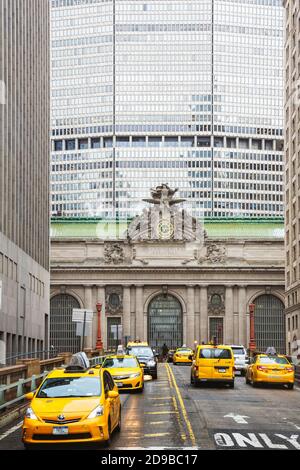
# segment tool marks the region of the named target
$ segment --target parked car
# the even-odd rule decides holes
[[[167,358],[167,362],[170,363],[174,362],[173,361],[173,357],[175,353],[176,350],[174,349],[170,349],[168,352]]]
[[[249,360],[246,349],[243,345],[231,345],[230,348],[231,346],[233,352],[235,364],[234,366],[236,371],[240,372],[242,376],[245,376],[248,364],[249,364]]]

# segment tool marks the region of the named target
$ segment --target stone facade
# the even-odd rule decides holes
[[[51,299],[63,292],[76,298],[81,308],[93,309],[95,313],[93,329],[86,343],[90,347],[95,347],[97,326],[96,303],[103,303],[101,326],[105,349],[109,346],[108,324],[116,317],[122,326],[121,340],[138,338],[151,341],[150,310],[154,300],[177,299],[182,315],[182,342],[192,347],[195,341],[207,341],[211,339],[216,324],[220,331],[220,336],[225,343],[249,345],[249,305],[262,295],[270,295],[283,302],[284,298],[284,249],[282,223],[276,224],[271,234],[265,230],[265,236],[261,235],[260,223],[256,222],[256,227],[250,222],[227,221],[213,222],[214,231],[208,222],[188,232],[190,237],[174,240],[175,227],[162,230],[164,234],[153,239],[145,236],[144,223],[149,217],[150,208],[139,217],[140,237],[136,232],[138,225],[136,220],[131,221],[123,238],[111,241],[109,253],[107,249],[107,240],[95,237],[91,234],[102,231],[91,226],[98,222],[85,221],[90,228],[91,235],[78,235],[77,231],[84,232],[83,222],[58,221],[53,224],[53,235],[51,245]],[[156,219],[157,227],[161,227],[161,220],[166,222],[171,206]],[[109,297],[115,294],[111,299],[113,306],[109,304]],[[64,224],[69,226],[64,234]],[[273,223],[265,222],[266,228]],[[164,237],[168,231],[169,237]]]

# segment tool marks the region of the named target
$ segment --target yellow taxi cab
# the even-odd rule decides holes
[[[234,372],[234,356],[231,347],[226,345],[217,345],[210,344],[206,345],[200,345],[197,347],[191,369],[191,384],[195,386],[203,382],[212,382],[228,384],[232,388],[234,388],[234,381],[235,377]]]
[[[252,362],[248,365],[246,373],[246,383],[255,386],[261,383],[273,383],[285,385],[290,389],[294,388],[295,374],[294,368],[285,355],[276,355],[258,354],[253,358]]]
[[[144,389],[144,372],[143,368],[140,364],[136,356],[130,355],[126,355],[125,352],[118,350],[116,355],[107,356],[103,362],[102,367],[108,370],[113,378],[113,379],[119,390],[135,390],[141,393]]]
[[[104,369],[93,369],[83,370],[77,366],[50,372],[35,393],[28,393],[25,398],[32,401],[26,411],[22,431],[22,438],[25,448],[39,447],[37,445],[71,443],[98,443],[102,442],[109,445],[113,431],[121,429],[121,404],[118,390],[109,372]]]
[[[192,349],[185,346],[176,349],[173,355],[173,363],[174,365],[186,363],[191,364],[192,362],[192,357],[194,353],[194,352]]]

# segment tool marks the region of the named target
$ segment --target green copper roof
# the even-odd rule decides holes
[[[203,221],[204,227],[209,237],[234,238],[256,238],[284,239],[284,220],[280,218],[271,219],[249,218],[240,219],[242,218],[221,218],[219,219],[206,219]],[[131,220],[110,220],[83,218],[56,218],[51,220],[51,231],[50,233],[52,238],[88,238],[111,239],[122,238]]]

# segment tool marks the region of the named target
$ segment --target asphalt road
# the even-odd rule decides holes
[[[113,436],[111,449],[180,449],[184,448],[215,449],[300,449],[300,389],[288,390],[281,387],[264,387],[254,388],[245,384],[245,378],[236,377],[235,389],[209,384],[195,388],[190,385],[190,367],[160,364],[158,381],[146,381],[144,394],[122,394],[122,432]],[[21,424],[19,420],[0,431],[0,450],[22,450],[21,435]]]

